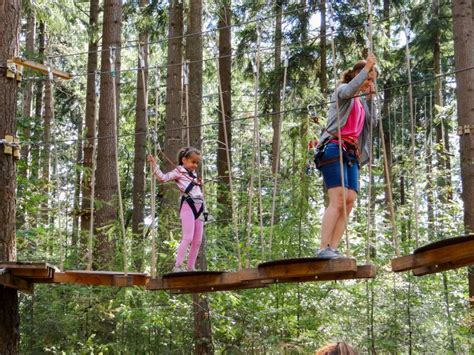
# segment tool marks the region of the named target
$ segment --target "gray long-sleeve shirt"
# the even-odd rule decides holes
[[[339,85],[331,97],[331,104],[328,111],[328,118],[326,127],[321,136],[317,147],[322,146],[332,139],[337,138],[338,116],[337,105],[339,109],[340,128],[342,129],[346,123],[354,103],[354,99],[360,87],[368,77],[368,72],[363,68],[357,76],[353,78],[350,82]],[[376,115],[372,114],[370,110],[370,101],[367,101],[365,97],[360,97],[360,101],[364,107],[365,115],[364,125],[361,133],[359,137],[360,157],[360,164],[363,165],[367,163],[369,159],[370,129],[370,121],[372,121],[374,126],[376,122]],[[338,105],[336,103],[336,98],[338,101]]]

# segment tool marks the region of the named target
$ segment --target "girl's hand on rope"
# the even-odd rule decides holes
[[[370,73],[370,72],[374,67],[377,62],[375,55],[373,53],[369,53],[366,59],[366,64],[364,68],[366,71]]]
[[[157,165],[155,157],[150,154],[147,156],[147,160],[151,167],[154,169]]]

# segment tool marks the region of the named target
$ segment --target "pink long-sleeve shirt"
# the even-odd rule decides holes
[[[160,182],[176,181],[175,182],[182,195],[192,180],[196,184],[189,193],[189,196],[196,202],[202,202],[204,199],[202,191],[200,187],[200,183],[197,178],[192,178],[187,170],[181,165],[177,166],[176,168],[169,172],[165,174],[160,169],[157,164],[154,170],[154,174]],[[197,174],[193,171],[193,175]]]

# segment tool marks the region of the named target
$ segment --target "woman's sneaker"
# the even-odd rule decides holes
[[[326,249],[321,250],[317,253],[317,257],[321,259],[332,259],[339,258],[341,257],[339,253],[335,250],[329,247],[325,248]]]

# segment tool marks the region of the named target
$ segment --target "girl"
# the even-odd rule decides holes
[[[315,158],[316,165],[321,172],[329,195],[329,204],[323,216],[321,231],[321,244],[317,257],[329,259],[341,257],[337,249],[345,229],[346,217],[344,213],[344,203],[348,218],[359,190],[359,172],[360,166],[367,163],[369,158],[369,135],[370,121],[375,121],[375,117],[370,114],[369,105],[374,87],[373,81],[377,75],[375,67],[376,58],[371,52],[367,58],[356,63],[353,67],[342,74],[340,83],[333,94],[328,114],[328,123],[319,141]],[[343,173],[344,183],[341,182],[341,170],[339,154],[338,121],[339,121],[343,153]],[[345,201],[343,201],[344,192],[345,187]]]
[[[148,155],[147,159],[150,164],[157,179],[161,182],[165,182],[174,180],[180,192],[181,200],[180,213],[180,217],[182,225],[182,240],[178,248],[175,265],[172,272],[177,272],[186,271],[183,262],[190,244],[191,245],[187,265],[187,271],[194,271],[195,264],[202,240],[204,221],[200,218],[204,210],[204,203],[201,180],[197,178],[196,170],[201,162],[201,155],[200,151],[193,147],[184,147],[178,153],[177,159],[179,165],[173,170],[165,174],[159,169],[155,159],[152,155]]]

